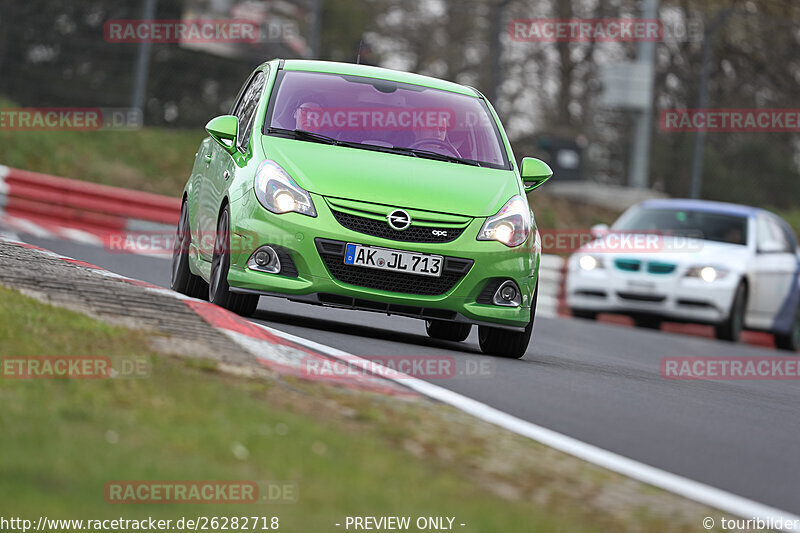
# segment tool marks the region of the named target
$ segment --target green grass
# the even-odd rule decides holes
[[[179,196],[191,170],[197,148],[204,137],[203,132],[146,128],[138,131],[89,131],[85,132],[7,131],[0,130],[0,164],[65,177],[173,196]]]
[[[154,128],[144,128],[139,130],[121,131],[14,131],[0,129],[0,164],[59,176],[174,196],[179,196],[189,176],[198,146],[206,134],[203,129],[185,130]],[[0,108],[13,108],[18,106],[0,97]]]
[[[237,379],[212,372],[209,367],[151,353],[144,335],[94,321],[78,314],[47,305],[0,287],[0,355],[147,355],[153,360],[152,376],[145,379],[69,380],[0,380],[0,499],[15,516],[86,519],[154,517],[173,520],[183,516],[279,516],[284,532],[331,531],[348,515],[453,516],[471,532],[522,531],[600,531],[567,514],[534,508],[528,503],[504,500],[438,461],[413,457],[379,434],[353,422],[353,427],[307,414],[323,407],[306,396],[307,413],[289,408],[277,399],[295,395],[294,403],[302,403],[304,394],[275,382]],[[300,500],[293,505],[111,505],[104,502],[104,484],[117,480],[276,480],[297,482]]]

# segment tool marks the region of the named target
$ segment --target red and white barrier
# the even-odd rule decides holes
[[[51,220],[58,223],[110,230],[124,230],[132,219],[173,226],[177,225],[180,208],[180,200],[176,198],[58,177],[0,165],[0,208],[6,216],[38,220]]]

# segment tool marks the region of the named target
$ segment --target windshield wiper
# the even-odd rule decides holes
[[[441,161],[458,163],[473,166],[481,166],[479,162],[426,150],[401,147],[388,147],[351,141],[342,141],[329,136],[305,130],[297,129],[292,130],[284,128],[271,127],[267,129],[267,134],[273,134],[288,135],[292,136],[296,139],[327,144],[335,146],[340,146],[405,155],[412,155],[416,157],[431,159]]]
[[[479,162],[472,160],[444,154],[432,151],[412,148],[400,147],[394,146],[393,150],[411,154],[418,157],[442,161],[458,163],[473,166],[481,166]]]
[[[332,137],[304,130],[298,129],[293,130],[282,128],[271,127],[267,129],[267,134],[277,134],[290,135],[297,139],[305,140],[327,144],[336,145],[340,144],[340,141]]]
[[[337,146],[349,147],[382,152],[398,154],[402,154],[406,153],[404,149],[400,149],[352,141],[339,140],[325,135],[305,130],[296,129],[294,130],[282,128],[271,127],[267,129],[267,134],[272,134],[291,135],[296,139],[322,143]]]

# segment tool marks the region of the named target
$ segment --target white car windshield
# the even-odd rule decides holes
[[[655,232],[666,235],[687,236],[712,241],[722,242],[739,245],[747,245],[747,217],[720,213],[697,210],[667,209],[654,209],[642,208],[634,211],[618,220],[613,226],[614,230],[637,232]]]

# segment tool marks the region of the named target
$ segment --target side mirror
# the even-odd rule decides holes
[[[521,176],[525,192],[531,192],[546,182],[553,174],[552,169],[544,162],[536,158],[527,157],[522,159],[521,172]]]
[[[235,149],[235,142],[238,132],[238,117],[231,115],[223,115],[215,118],[208,122],[205,128],[211,137],[228,151],[232,153]]]
[[[609,226],[603,223],[594,225],[590,228],[590,232],[591,236],[595,238],[599,238],[605,236],[609,230]]]

